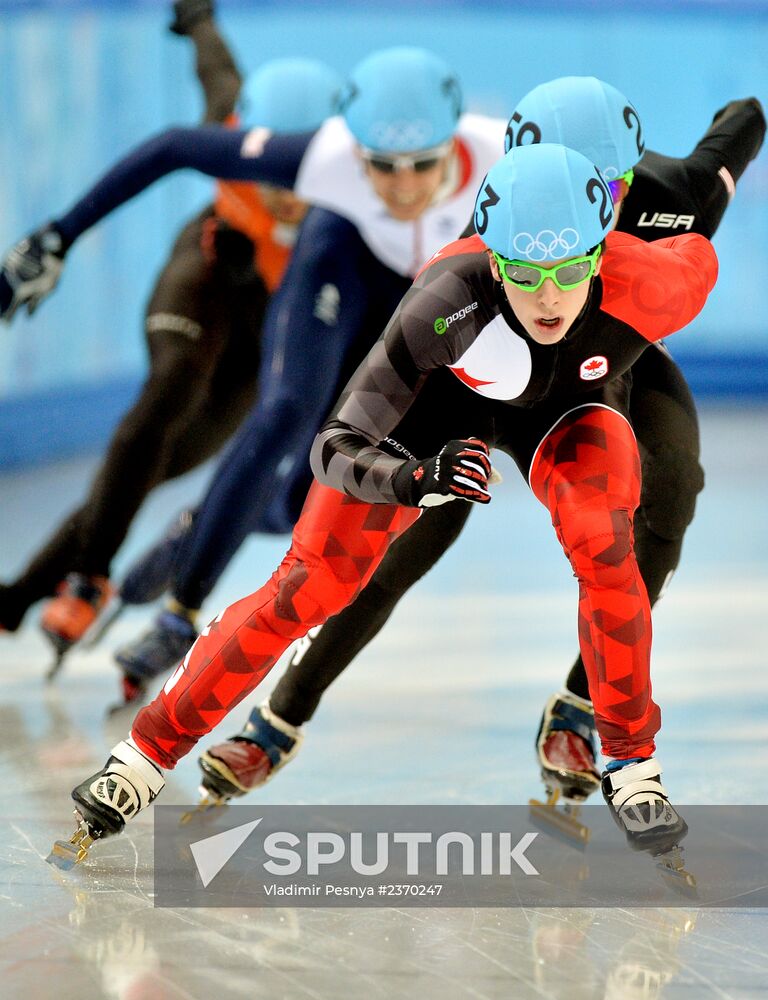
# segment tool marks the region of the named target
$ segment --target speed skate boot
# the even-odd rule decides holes
[[[171,585],[182,545],[192,528],[196,512],[191,510],[184,510],[175,517],[160,540],[140,557],[128,570],[117,590],[116,597],[107,614],[103,615],[89,635],[87,644],[90,648],[100,642],[108,630],[127,606],[137,606],[152,603],[161,597]]]
[[[69,841],[56,841],[46,861],[63,870],[68,870],[85,859],[91,846],[95,841],[120,833],[127,822],[152,803],[165,784],[161,769],[140,751],[131,738],[116,745],[103,769],[76,787],[72,793],[76,808],[77,829]]]
[[[225,742],[207,749],[198,760],[203,773],[200,789],[202,797],[198,809],[226,804],[230,798],[242,796],[267,782],[298,753],[303,739],[301,730],[280,718],[271,711],[269,701],[265,702],[253,710],[243,730]]]
[[[179,664],[199,635],[190,620],[183,615],[166,610],[159,614],[154,624],[145,634],[116,652],[115,658],[123,673],[122,691],[124,702],[115,709],[140,702],[145,696],[149,682],[154,678],[168,672]]]
[[[595,763],[597,750],[594,711],[591,703],[566,690],[549,698],[545,706],[536,740],[536,749],[542,777],[547,793],[546,803],[532,798],[529,803],[532,818],[547,828],[563,834],[582,847],[588,842],[591,830],[580,821],[581,804],[600,786],[600,776]]]
[[[53,645],[56,658],[47,675],[48,680],[53,679],[60,669],[65,655],[86,633],[112,595],[113,588],[104,576],[89,576],[79,573],[70,573],[60,588],[56,597],[49,601],[43,610],[40,622],[42,631]]]
[[[661,766],[656,758],[611,762],[602,776],[602,792],[617,825],[623,830],[631,849],[648,852],[655,860],[662,874],[671,878],[675,888],[683,887],[696,888],[696,879],[684,867],[681,843],[689,830],[686,823],[669,801],[666,790],[661,781]]]

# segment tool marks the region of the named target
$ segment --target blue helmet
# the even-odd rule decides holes
[[[310,131],[316,129],[327,118],[337,113],[337,103],[343,81],[337,73],[320,61],[306,58],[282,58],[268,61],[246,79],[241,92],[241,115],[246,126],[262,126],[279,133]]]
[[[488,247],[506,258],[539,263],[584,255],[602,241],[613,225],[614,210],[607,184],[596,167],[581,154],[562,145],[542,143],[514,148],[491,168],[477,196],[474,215],[476,230]]]
[[[537,86],[518,103],[507,126],[505,149],[536,143],[558,143],[578,151],[598,166],[606,180],[613,180],[634,167],[645,150],[640,119],[636,110],[623,94],[610,85],[593,77],[564,77]]]
[[[341,108],[350,131],[361,145],[378,152],[405,153],[431,148],[448,140],[454,133],[463,105],[458,80],[441,58],[426,50],[413,47],[396,47],[378,51],[360,62],[352,73]]]

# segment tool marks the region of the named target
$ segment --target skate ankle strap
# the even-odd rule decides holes
[[[661,768],[658,760],[651,758],[640,763],[629,765],[624,768],[607,773],[605,779],[609,783],[612,792],[611,801],[616,810],[631,800],[633,804],[644,802],[650,802],[662,798],[667,799],[666,790],[661,781]]]
[[[559,698],[552,707],[553,716],[548,728],[552,731],[569,731],[578,735],[591,745],[595,742],[595,724],[594,715],[577,707]]]
[[[163,776],[159,768],[130,743],[126,741],[121,741],[110,751],[110,755],[122,764],[127,765],[128,771],[113,764],[111,768],[130,780],[133,776],[130,771],[142,779],[150,793],[149,802],[161,791],[165,784]]]
[[[298,741],[302,739],[302,734],[300,729],[289,724],[273,713],[267,702],[256,708],[251,714],[243,731],[237,735],[236,739],[244,740],[254,743],[267,755],[274,766],[280,763],[284,755],[292,751]]]
[[[647,779],[659,778],[661,774],[661,767],[659,761],[655,758],[648,759],[610,772],[611,783],[614,789],[621,788],[626,785],[640,780]]]

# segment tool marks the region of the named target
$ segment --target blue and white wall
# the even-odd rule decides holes
[[[595,74],[613,83],[631,97],[643,117],[648,146],[671,155],[686,155],[706,128],[714,112],[731,98],[755,95],[768,105],[768,0],[631,0],[502,0],[491,4],[468,0],[276,2],[265,0],[218,0],[219,21],[245,71],[272,56],[300,53],[324,58],[344,73],[374,47],[407,43],[429,46],[456,67],[463,81],[467,108],[504,116],[515,100],[538,82],[563,74]],[[0,249],[65,208],[118,156],[159,128],[197,121],[201,106],[189,43],[166,32],[170,4],[151,0],[0,0]],[[210,183],[181,173],[147,191],[81,240],[69,256],[60,287],[32,319],[21,317],[0,332],[0,468],[99,445],[137,387],[144,365],[141,309],[180,222],[207,201]],[[670,344],[699,393],[747,396],[768,393],[768,153],[764,150],[745,176],[715,242],[721,258],[721,282],[703,314]]]

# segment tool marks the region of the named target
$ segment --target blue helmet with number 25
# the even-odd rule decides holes
[[[599,167],[606,180],[612,181],[635,167],[645,150],[640,119],[636,110],[624,95],[614,87],[594,77],[563,77],[537,86],[518,102],[506,128],[505,150],[535,143],[558,143],[580,152]]]
[[[505,258],[539,263],[560,260],[586,254],[602,241],[613,225],[614,211],[611,196],[605,180],[596,166],[579,153],[562,145],[542,143],[514,148],[493,166],[487,175],[476,200],[474,218],[476,230],[487,246]]]

